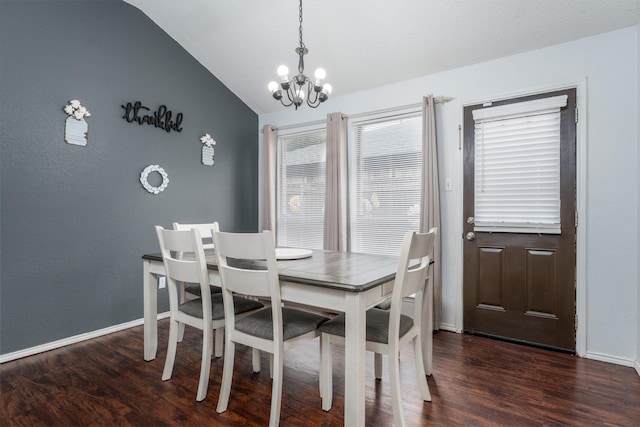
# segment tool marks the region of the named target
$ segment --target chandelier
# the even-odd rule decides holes
[[[303,29],[302,24],[303,20],[302,11],[302,0],[300,0],[299,11],[299,46],[295,50],[299,57],[298,64],[298,74],[289,79],[289,69],[284,65],[280,65],[276,71],[281,80],[280,85],[274,81],[270,82],[268,87],[275,99],[279,101],[286,107],[293,105],[296,109],[305,102],[311,107],[315,108],[327,99],[332,90],[331,85],[323,83],[326,75],[325,69],[317,68],[314,75],[315,79],[314,83],[304,73],[304,55],[308,53],[308,50],[303,43],[302,34]]]

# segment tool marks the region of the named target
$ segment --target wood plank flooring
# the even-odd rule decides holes
[[[238,346],[229,410],[221,415],[215,411],[220,383],[222,359],[213,359],[208,396],[202,403],[195,400],[199,372],[201,337],[196,330],[187,328],[184,341],[179,346],[172,380],[161,382],[168,331],[168,321],[160,321],[158,358],[150,362],[143,361],[143,334],[141,326],[78,344],[0,365],[0,426],[264,426],[268,425],[271,391],[267,356],[263,355],[263,373],[252,374],[250,349]],[[434,373],[428,380],[433,400],[430,404],[421,401],[415,374],[413,352],[407,347],[401,357],[402,388],[407,425],[464,426],[640,426],[640,378],[634,369],[580,358],[570,355],[473,336],[438,331],[434,338]],[[344,404],[343,349],[334,348],[334,402],[331,412],[322,412],[318,389],[319,353],[317,340],[286,353],[281,426],[342,426]],[[393,420],[386,370],[382,382],[373,379],[373,356],[367,355],[366,426],[391,426]]]

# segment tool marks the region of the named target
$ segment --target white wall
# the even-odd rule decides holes
[[[578,105],[583,107],[580,112],[578,158],[580,222],[578,260],[578,314],[587,313],[579,319],[578,352],[588,357],[631,366],[640,354],[640,338],[638,330],[639,294],[638,243],[639,229],[638,200],[639,196],[638,109],[638,26],[547,48],[340,97],[338,86],[334,90],[334,97],[318,109],[284,110],[259,116],[260,127],[265,124],[280,126],[324,119],[327,112],[340,111],[348,115],[417,103],[427,94],[454,96],[455,100],[438,107],[437,114],[442,205],[443,269],[443,329],[462,329],[462,152],[458,147],[458,125],[462,123],[462,106],[470,103],[579,84]],[[444,178],[453,178],[453,191],[444,193]]]

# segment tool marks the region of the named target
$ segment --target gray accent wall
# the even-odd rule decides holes
[[[6,354],[142,318],[142,254],[159,251],[154,226],[171,227],[171,222],[200,222],[219,221],[223,231],[257,231],[258,216],[258,116],[139,10],[119,0],[0,1],[0,262],[0,354]],[[163,104],[175,114],[183,112],[182,132],[168,132],[152,126],[125,122],[121,105],[138,100],[153,110]],[[62,108],[76,98],[89,110],[87,147],[65,144],[64,140],[66,114]],[[169,174],[169,187],[157,196],[146,192],[139,181],[141,171],[150,164],[159,164]],[[201,165],[201,136],[209,132],[217,142],[213,167]],[[159,292],[159,311],[168,310],[166,289]],[[159,175],[153,174],[149,180],[152,185],[159,185]]]

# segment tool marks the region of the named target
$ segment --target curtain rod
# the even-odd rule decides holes
[[[390,112],[412,108],[421,107],[423,102],[411,104],[373,111],[363,113],[359,113],[350,115],[345,115],[345,117],[350,118],[357,118],[365,116],[379,114],[383,113]],[[326,119],[310,121],[309,122],[280,126],[272,126],[278,130],[285,130],[299,127],[310,126],[325,123]],[[433,98],[436,104],[444,104],[456,98],[445,96],[438,96]]]

